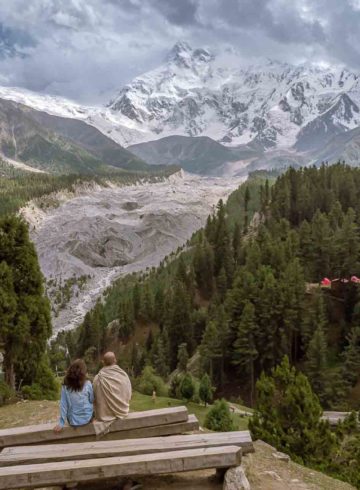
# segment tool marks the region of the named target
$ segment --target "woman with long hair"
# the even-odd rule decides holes
[[[55,432],[61,432],[66,422],[71,426],[76,427],[85,425],[91,422],[93,415],[93,410],[94,396],[91,382],[87,378],[87,368],[85,362],[81,359],[77,359],[71,363],[67,371],[64,379],[61,393],[60,408],[60,415],[58,424],[54,429]]]

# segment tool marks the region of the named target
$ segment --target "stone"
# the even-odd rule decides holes
[[[281,477],[274,471],[264,471],[263,474],[266,475],[270,476],[273,480],[280,481],[282,481]]]
[[[250,485],[245,473],[244,469],[240,466],[231,468],[226,472],[223,486],[223,490],[251,490]]]
[[[281,461],[287,462],[287,464],[290,460],[290,459],[289,455],[286,454],[278,451],[273,453],[272,452],[273,457],[278,460]]]

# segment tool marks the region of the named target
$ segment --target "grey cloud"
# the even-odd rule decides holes
[[[160,12],[166,17],[168,21],[174,24],[181,25],[190,25],[196,23],[196,15],[198,6],[198,2],[195,0],[151,0],[151,4]]]
[[[65,0],[0,0],[0,78],[7,77],[8,83],[91,101],[101,94],[115,90],[138,74],[154,67],[162,61],[166,53],[178,39],[182,39],[197,47],[204,45],[217,49],[224,45],[234,46],[246,60],[256,57],[273,57],[290,61],[320,60],[345,64],[356,69],[360,69],[360,37],[358,33],[360,22],[360,9],[356,5],[357,0]],[[18,56],[27,54],[24,59]]]

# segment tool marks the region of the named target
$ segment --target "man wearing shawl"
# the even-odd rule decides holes
[[[129,404],[131,399],[132,391],[130,380],[125,371],[120,368],[117,364],[116,358],[114,352],[107,352],[103,358],[104,367],[99,372],[95,378],[93,384],[95,399],[95,416],[97,421],[106,422],[110,422],[118,418],[123,418],[127,416],[129,411]]]

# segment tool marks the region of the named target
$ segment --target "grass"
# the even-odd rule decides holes
[[[28,425],[32,425],[50,422],[56,422],[58,415],[58,402],[50,401],[25,401],[7,405],[0,407],[0,429]],[[157,397],[155,403],[150,396],[144,395],[134,391],[130,407],[131,411],[142,411],[157,408],[164,408],[185,405],[183,401],[165,397]],[[202,426],[209,407],[207,407],[191,402],[186,405],[189,412],[195,414]],[[243,430],[247,429],[248,423],[248,418],[234,415],[234,418],[237,430]]]

